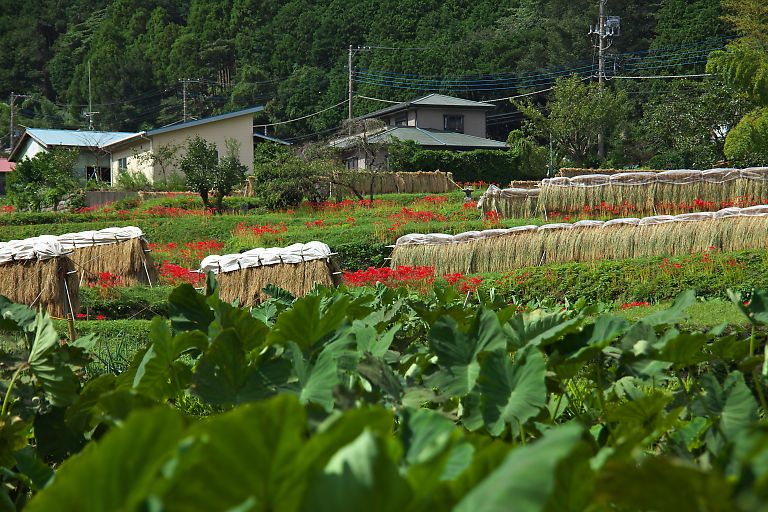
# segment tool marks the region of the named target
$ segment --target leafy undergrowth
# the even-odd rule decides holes
[[[464,295],[449,287],[422,296],[387,287],[320,289],[300,300],[272,287],[271,298],[250,312],[221,302],[211,281],[211,295],[202,295],[186,284],[169,294],[169,321],[158,317],[150,323],[146,342],[126,366],[103,365],[100,375],[88,370],[99,353],[94,335],[63,343],[50,318],[0,298],[0,325],[24,350],[3,356],[3,404],[0,413],[2,500],[5,509],[50,510],[367,510],[455,510],[459,511],[536,510],[760,510],[768,497],[768,435],[763,418],[767,410],[765,340],[762,330],[691,330],[683,325],[695,294],[684,292],[669,309],[655,311],[634,322],[579,301],[564,308],[524,310],[480,293],[482,304],[464,306]],[[734,294],[733,303],[752,325],[768,323],[768,292],[755,291],[749,302]]]

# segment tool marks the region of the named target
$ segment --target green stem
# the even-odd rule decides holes
[[[754,348],[755,340],[755,334],[756,330],[754,324],[752,327],[750,339],[749,354],[750,358],[754,355],[754,351],[755,347]]]
[[[753,371],[753,377],[758,396],[763,410],[763,414],[768,414],[768,405],[763,389],[763,379],[759,377],[759,373],[756,367]]]
[[[11,393],[13,389],[15,382],[21,373],[26,367],[24,364],[15,371],[10,382],[3,401],[2,408],[0,411],[0,417],[5,416],[10,399]]]
[[[598,353],[596,373],[597,377],[597,392],[600,409],[603,413],[606,411],[604,394],[603,385],[602,372],[603,368],[603,360],[602,353]],[[605,421],[605,426],[609,432],[609,436],[614,446],[617,444],[611,426]]]

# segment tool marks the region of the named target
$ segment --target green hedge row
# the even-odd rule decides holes
[[[506,185],[513,180],[535,180],[543,177],[547,167],[534,165],[529,158],[522,158],[519,149],[513,148],[509,150],[479,150],[463,151],[431,150],[422,149],[414,144],[400,143],[391,146],[389,163],[391,171],[432,171],[439,170],[453,173],[453,179],[458,182],[471,182],[482,181]]]
[[[509,300],[516,299],[524,302],[546,298],[558,300],[575,300],[581,297],[593,302],[599,301],[606,302],[616,301],[626,303],[637,301],[659,302],[673,299],[681,292],[693,287],[700,296],[712,298],[727,298],[727,289],[748,293],[755,288],[768,288],[768,252],[761,250],[670,258],[653,258],[553,265],[520,269],[504,274],[485,275],[481,289],[494,288]]]

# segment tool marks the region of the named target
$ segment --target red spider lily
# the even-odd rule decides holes
[[[167,261],[163,261],[158,270],[160,275],[167,284],[174,285],[185,283],[196,285],[202,282],[204,276],[198,272],[194,272],[187,268],[171,263]]]
[[[433,283],[435,278],[434,267],[420,266],[399,266],[395,268],[384,267],[380,268],[370,267],[366,270],[360,270],[353,272],[345,271],[343,275],[344,282],[349,286],[371,286],[380,283],[392,288],[403,286],[414,286],[423,288]]]
[[[98,315],[94,318],[96,318],[96,320],[106,320],[107,318],[106,316],[102,315]]]
[[[420,199],[420,201],[433,204],[440,204],[444,203],[448,201],[448,197],[446,196],[425,196],[424,198]]]
[[[193,216],[212,216],[215,210],[210,208],[204,210],[194,209],[195,210],[175,207],[157,206],[149,208],[143,212],[146,215],[153,216],[170,217]]]
[[[114,275],[108,272],[97,273],[97,276],[89,278],[85,284],[89,287],[100,287],[105,289],[122,286],[124,285],[122,277],[117,275]]]
[[[87,318],[87,314],[82,313],[78,313],[75,315],[76,319],[85,319]]]
[[[5,206],[0,206],[0,213],[9,214],[14,212],[15,211],[15,207],[11,205],[3,205]]]
[[[243,222],[240,222],[234,231],[235,235],[252,234],[258,237],[264,234],[274,234],[286,232],[288,229],[284,222],[282,222],[276,225],[269,224],[261,225],[255,225],[251,226],[247,225]]]
[[[322,219],[317,219],[317,220],[305,222],[305,226],[308,228],[314,228],[321,229],[325,227],[325,221]]]
[[[478,277],[465,278],[465,280],[459,284],[459,288],[458,288],[460,292],[465,293],[472,292],[472,293],[476,292],[483,279],[483,278],[478,276]]]
[[[442,277],[448,284],[452,285],[463,279],[464,279],[464,275],[460,273],[454,273],[452,274],[446,274]]]
[[[369,208],[386,204],[386,202],[378,199],[372,201],[368,199],[355,200],[348,199],[337,202],[332,201],[312,202],[307,203],[315,210],[340,210],[360,208]]]
[[[93,206],[89,207],[81,207],[74,210],[75,213],[89,213],[93,212],[97,210],[97,206]]]
[[[472,201],[468,201],[463,204],[463,209],[467,210],[476,208],[477,206],[477,201],[471,200]]]
[[[634,301],[636,302],[626,303],[621,305],[621,309],[624,310],[637,307],[646,307],[650,306],[650,303],[648,302]]]

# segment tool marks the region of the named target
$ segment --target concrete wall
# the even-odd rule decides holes
[[[486,138],[486,113],[484,110],[472,109],[459,109],[417,108],[416,113],[418,127],[427,129],[444,130],[444,115],[464,115],[464,134]]]

